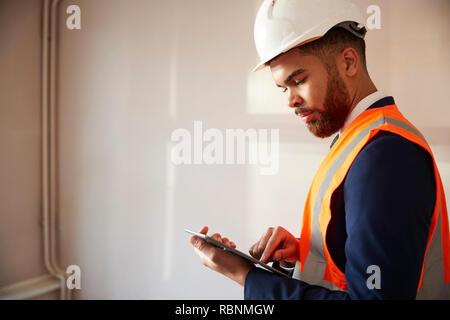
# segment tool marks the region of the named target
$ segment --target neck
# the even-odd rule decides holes
[[[360,85],[356,86],[355,89],[351,95],[351,107],[349,110],[348,114],[350,114],[359,102],[366,97],[371,94],[377,91],[376,87],[368,75],[365,80],[360,82]]]

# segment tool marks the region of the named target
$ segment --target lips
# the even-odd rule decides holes
[[[296,114],[300,116],[303,118],[303,117],[307,117],[309,115],[313,113],[313,111],[308,111],[304,112],[300,112]]]
[[[301,117],[305,122],[309,122],[314,116],[314,111],[309,110],[305,111],[302,112],[298,107],[295,111],[295,114]]]

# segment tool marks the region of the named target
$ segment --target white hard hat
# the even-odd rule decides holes
[[[265,66],[267,62],[279,55],[295,47],[317,39],[323,36],[329,30],[338,25],[346,29],[359,37],[364,38],[365,32],[363,15],[356,5],[346,0],[265,0],[258,11],[255,22],[254,33],[254,37],[256,48],[260,58],[260,63],[255,67],[253,71],[257,71]]]

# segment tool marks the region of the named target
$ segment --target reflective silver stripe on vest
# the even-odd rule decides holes
[[[303,272],[300,272],[298,261],[294,270],[293,277],[304,281],[310,284],[321,285],[333,290],[339,289],[328,281],[323,280],[326,268],[326,261],[324,252],[323,241],[319,221],[319,217],[321,210],[321,206],[322,200],[330,184],[333,177],[354,148],[368,135],[370,131],[386,123],[399,127],[421,138],[426,144],[426,141],[419,131],[405,122],[393,118],[385,117],[380,117],[365,128],[355,137],[352,140],[332,164],[326,174],[320,186],[314,203],[312,215],[311,237],[310,248],[303,268]],[[322,284],[325,281],[327,285]]]
[[[418,130],[406,123],[400,120],[395,119],[386,117],[385,119],[388,120],[385,122],[401,128],[410,132],[418,136],[428,145],[428,144],[425,138]]]
[[[425,266],[423,278],[423,285],[420,289],[416,297],[417,300],[440,299],[450,299],[450,283],[445,284],[444,279],[444,268],[442,250],[441,223],[441,204],[439,198],[439,209],[436,226],[425,258]]]

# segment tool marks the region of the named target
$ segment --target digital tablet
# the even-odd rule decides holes
[[[222,243],[204,234],[202,234],[188,230],[189,229],[184,229],[186,232],[199,237],[212,244],[216,246],[227,250],[254,263],[259,265],[267,270],[268,270],[279,275],[290,278],[290,276],[278,270],[267,264],[261,262],[261,261],[257,260],[250,256],[240,251]]]

